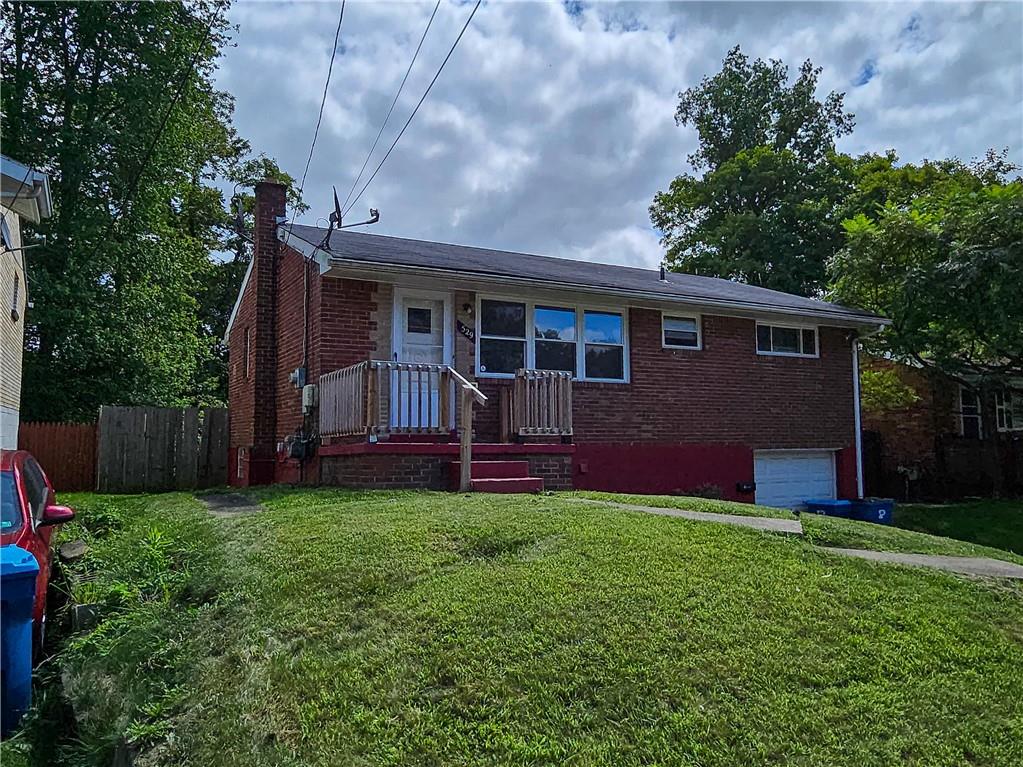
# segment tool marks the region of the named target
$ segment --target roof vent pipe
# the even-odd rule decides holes
[[[662,264],[660,267],[660,276],[659,278],[661,282],[667,282],[666,273],[665,267]]]

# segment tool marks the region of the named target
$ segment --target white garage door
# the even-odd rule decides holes
[[[809,499],[832,499],[836,497],[834,452],[829,451],[761,451],[754,454],[755,499],[757,504],[775,507],[792,508]]]

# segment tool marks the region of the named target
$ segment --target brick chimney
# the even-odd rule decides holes
[[[277,237],[277,219],[286,213],[286,193],[283,184],[267,180],[256,184],[253,263],[230,335],[229,404],[231,427],[231,484],[248,485],[273,483],[276,452],[277,378],[276,327],[278,263],[281,245]]]

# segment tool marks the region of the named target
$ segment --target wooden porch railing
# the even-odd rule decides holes
[[[446,434],[451,431],[454,395],[460,396],[460,420],[458,425],[461,447],[461,488],[468,491],[471,479],[471,446],[474,403],[485,405],[488,398],[471,382],[448,365],[370,360],[322,375],[319,380],[319,429],[321,437],[380,434]]]
[[[572,374],[568,372],[519,369],[512,386],[509,409],[510,433],[520,436],[565,436],[573,434],[572,415]]]

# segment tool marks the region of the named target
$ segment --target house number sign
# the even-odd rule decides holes
[[[457,323],[458,332],[470,341],[475,343],[475,333],[474,329],[469,327],[459,320]]]

